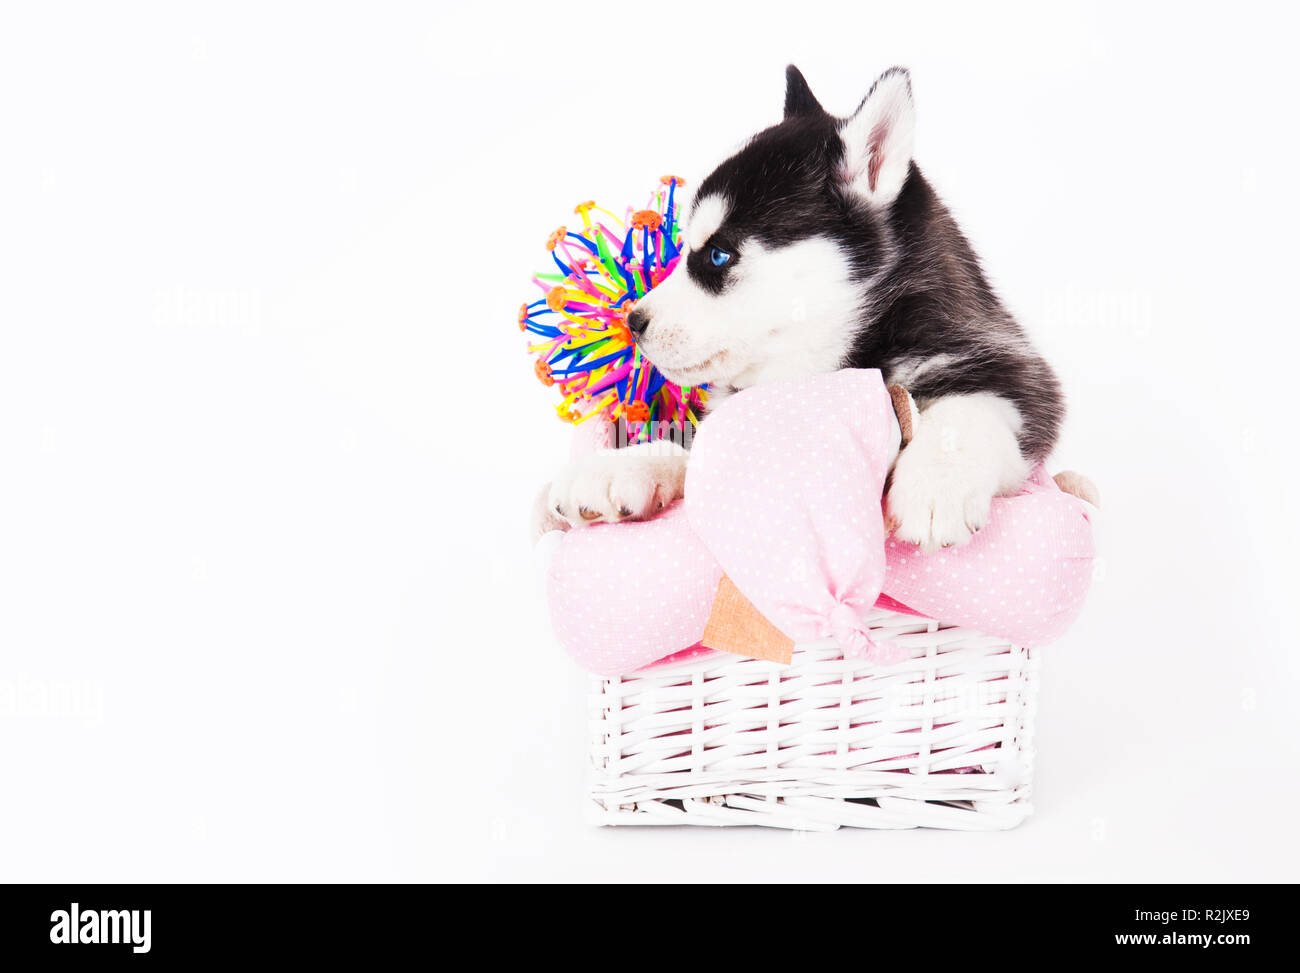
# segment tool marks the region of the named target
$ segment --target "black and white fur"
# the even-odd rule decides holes
[[[888,383],[906,387],[920,408],[912,439],[896,460],[885,504],[886,517],[896,536],[930,550],[962,544],[984,525],[993,496],[1016,489],[1030,468],[1053,448],[1064,409],[1058,381],[988,285],[972,248],[911,157],[915,120],[909,73],[898,67],[881,74],[853,115],[842,119],[826,114],[796,67],[788,67],[784,121],[759,133],[701,183],[686,213],[684,265],[637,305],[629,323],[649,358],[671,379],[684,384],[710,383],[716,396],[762,383],[852,367],[881,369]],[[546,507],[574,525],[650,516],[682,494],[687,454],[675,446],[643,446],[598,453],[571,466],[547,492]],[[714,247],[732,255],[724,267],[712,265]]]

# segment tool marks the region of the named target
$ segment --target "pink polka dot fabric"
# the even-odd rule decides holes
[[[744,391],[725,401],[700,428],[691,451],[685,501],[690,524],[739,589],[763,614],[795,642],[834,638],[850,656],[886,662],[890,647],[873,644],[860,620],[880,596],[885,578],[884,531],[880,500],[885,479],[899,446],[892,402],[877,370],[844,370],[830,375],[775,383]]]
[[[547,571],[547,596],[554,633],[561,645],[583,669],[605,676],[631,672],[700,641],[723,568],[688,525],[683,502],[679,501],[649,521],[597,525],[567,531]]]
[[[888,568],[884,590],[891,598],[926,616],[966,626],[1031,647],[1050,643],[1066,631],[1081,609],[1092,579],[1095,552],[1088,504],[1060,490],[1041,465],[1034,470],[1017,496],[994,498],[988,524],[965,546],[922,555],[914,545],[888,538],[885,549]]]
[[[733,396],[710,414],[693,444],[685,499],[651,521],[586,527],[565,533],[546,573],[553,629],[560,643],[584,669],[607,676],[712,653],[698,645],[723,570],[764,614],[796,641],[832,637],[851,653],[886,663],[893,646],[871,643],[858,623],[862,613],[877,603],[970,627],[1029,646],[1043,645],[1062,634],[1080,610],[1091,579],[1094,553],[1087,504],[1061,492],[1041,468],[1035,470],[1018,496],[995,499],[988,525],[964,547],[925,555],[884,535],[880,493],[897,447],[897,432],[887,391],[877,370],[848,370],[814,378],[762,386]]]

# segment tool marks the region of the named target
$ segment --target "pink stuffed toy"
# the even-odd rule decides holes
[[[885,532],[880,503],[885,481],[900,447],[901,435],[894,407],[878,371],[844,370],[833,374],[763,386],[732,397],[713,412],[696,437],[689,466],[685,501],[690,525],[746,598],[786,635],[797,642],[833,637],[849,656],[894,661],[870,640],[860,620],[882,593],[886,573]]]
[[[597,525],[549,536],[548,599],[556,637],[585,669],[607,676],[630,672],[686,650],[696,654],[723,573],[765,617],[795,642],[832,637],[848,654],[887,664],[895,658],[893,645],[872,643],[860,618],[876,604],[965,625],[1031,647],[1061,635],[1080,609],[1092,575],[1091,508],[1036,469],[1017,496],[995,499],[988,524],[968,545],[929,555],[886,537],[881,505],[884,483],[904,437],[889,392],[877,370],[848,370],[757,387],[735,394],[714,409],[696,437],[687,474],[686,498],[649,521]]]

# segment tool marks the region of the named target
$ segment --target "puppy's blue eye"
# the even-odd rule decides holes
[[[726,264],[730,260],[732,255],[728,252],[724,251],[717,247],[712,247],[710,255],[711,263],[716,267],[720,267]]]

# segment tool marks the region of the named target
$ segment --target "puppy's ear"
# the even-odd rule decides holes
[[[824,110],[813,94],[803,75],[795,65],[791,64],[786,68],[786,80],[787,84],[784,107],[784,119],[811,114],[821,114]]]
[[[895,67],[887,71],[877,79],[854,115],[843,123],[840,132],[845,152],[837,177],[854,193],[874,207],[886,207],[896,199],[908,176],[913,147],[915,116],[909,75],[905,68]]]

